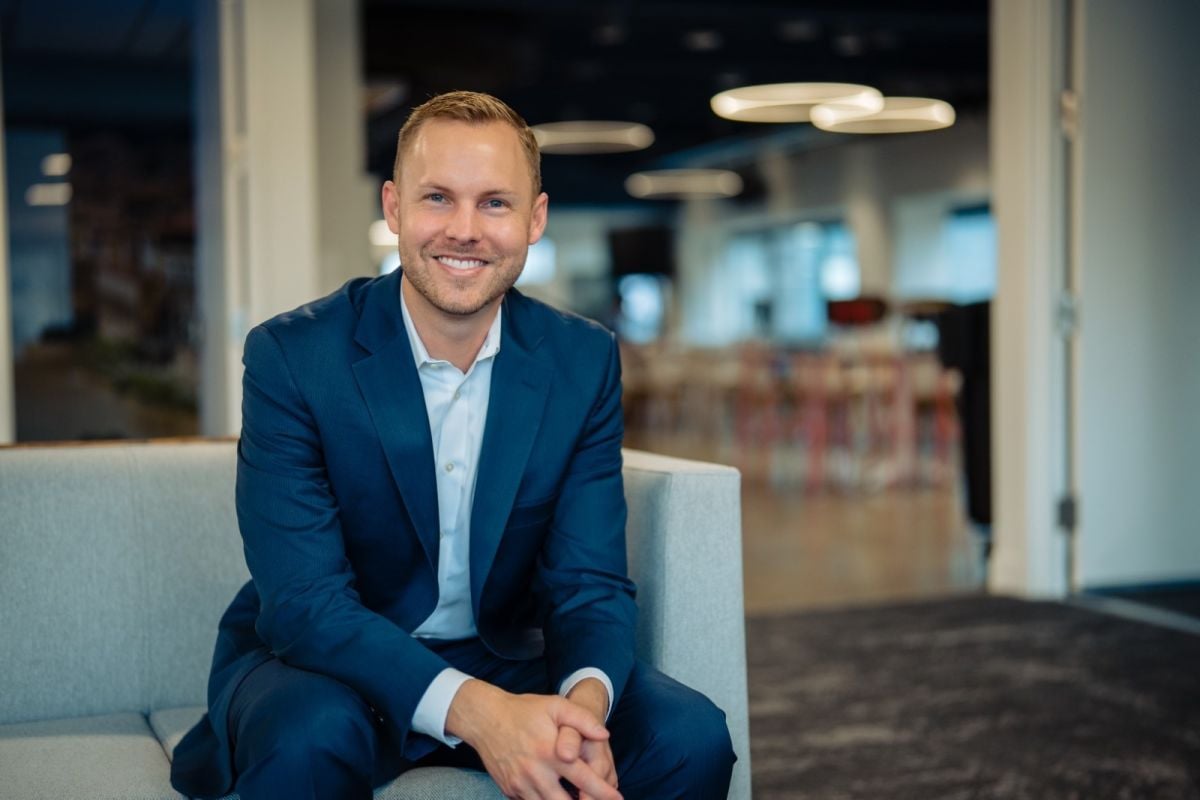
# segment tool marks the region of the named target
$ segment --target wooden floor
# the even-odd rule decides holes
[[[911,488],[873,487],[869,479],[820,491],[807,490],[791,468],[792,455],[785,451],[738,453],[725,446],[683,437],[630,430],[625,440],[628,447],[738,466],[743,470],[742,506],[745,601],[747,614],[833,607],[981,592],[984,580],[979,541],[966,521],[953,464]]]

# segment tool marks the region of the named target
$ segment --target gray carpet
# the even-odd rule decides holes
[[[1033,603],[1001,598],[966,598],[888,607],[752,618],[748,624],[753,775],[755,800],[873,798],[924,800],[981,798],[1200,799],[1200,637],[1052,603]]]

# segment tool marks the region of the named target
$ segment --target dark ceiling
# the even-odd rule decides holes
[[[829,2],[628,0],[608,3],[571,0],[362,0],[364,79],[368,87],[368,169],[382,177],[390,173],[396,131],[413,105],[440,91],[467,88],[493,92],[513,105],[531,124],[569,119],[623,119],[649,124],[658,138],[652,148],[635,154],[544,157],[545,182],[556,203],[604,204],[629,202],[622,185],[629,172],[690,162],[745,169],[755,144],[765,136],[799,147],[850,140],[814,132],[809,125],[759,125],[721,120],[709,110],[709,97],[723,89],[750,83],[836,81],[867,83],[890,95],[932,96],[952,102],[960,116],[985,114],[988,102],[988,0],[844,0]],[[0,0],[6,124],[59,125],[74,129],[113,125],[185,128],[190,124],[191,27],[195,0]]]
[[[745,167],[748,144],[764,136],[830,142],[807,125],[761,125],[724,121],[710,111],[712,94],[737,85],[803,81],[865,82],[887,95],[928,96],[950,101],[961,116],[986,113],[988,98],[988,0],[844,0],[828,2],[629,0],[622,2],[485,2],[481,0],[364,0],[365,77],[379,90],[390,88],[394,105],[371,113],[369,157],[371,170],[383,176],[390,171],[395,132],[413,105],[438,92],[460,88],[489,91],[508,101],[532,124],[573,119],[619,119],[646,123],[656,132],[656,143],[637,154],[543,157],[546,188],[557,203],[626,203],[623,182],[629,172],[699,160],[710,166]]]

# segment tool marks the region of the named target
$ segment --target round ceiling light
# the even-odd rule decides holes
[[[841,83],[781,83],[741,87],[724,91],[712,97],[710,104],[714,113],[723,118],[737,121],[775,123],[806,122],[813,107],[825,103],[835,103],[861,109],[866,112],[877,111],[882,107],[883,99],[880,91],[865,85]]]
[[[736,196],[742,191],[743,181],[736,172],[716,169],[670,169],[634,173],[625,180],[625,188],[631,196],[641,199],[718,199]]]
[[[653,132],[649,127],[638,123],[618,121],[565,121],[531,126],[542,153],[557,154],[597,154],[636,151],[649,147],[655,140]]]
[[[812,109],[811,116],[813,124],[822,130],[838,133],[895,133],[928,131],[950,127],[955,121],[955,112],[950,104],[937,99],[906,97],[889,97],[884,99],[883,107],[875,112],[864,112],[859,108],[839,103],[824,104]]]

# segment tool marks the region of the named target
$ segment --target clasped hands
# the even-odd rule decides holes
[[[486,769],[506,797],[528,800],[570,800],[559,779],[565,779],[579,790],[581,800],[621,800],[607,730],[601,722],[607,711],[607,694],[601,682],[587,678],[575,686],[567,698],[533,694],[513,695],[485,682],[472,679],[463,684],[452,702],[446,723],[447,732],[462,739],[478,752]]]

